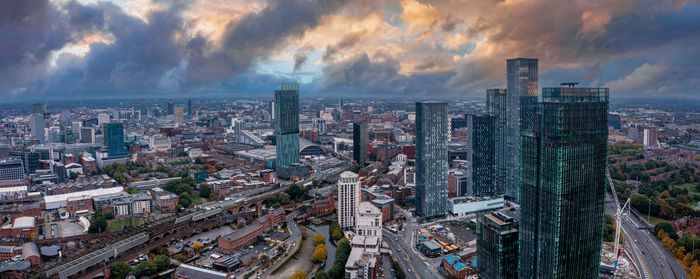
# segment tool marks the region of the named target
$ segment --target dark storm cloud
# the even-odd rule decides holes
[[[363,37],[367,34],[366,30],[356,32],[345,35],[337,44],[327,46],[326,50],[323,56],[323,61],[328,62],[332,61],[336,54],[341,51],[348,48],[353,46],[360,42]]]
[[[363,53],[347,60],[329,65],[323,71],[325,78],[320,90],[329,92],[375,94],[393,94],[398,98],[405,96],[440,94],[449,94],[454,92],[445,89],[444,84],[454,72],[448,71],[424,74],[403,75],[399,72],[400,68],[399,61],[385,54],[379,54],[371,59],[368,55]]]
[[[0,92],[11,91],[41,77],[45,71],[48,58],[52,51],[59,49],[69,40],[70,35],[61,21],[61,15],[55,11],[54,6],[46,0],[29,0],[23,1],[1,0],[0,5]]]
[[[308,57],[306,54],[302,53],[296,53],[294,57],[294,66],[293,71],[295,72],[299,71],[305,62],[307,61]]]
[[[267,56],[271,52],[284,44],[287,38],[300,36],[308,29],[318,24],[321,17],[334,11],[347,1],[341,0],[276,0],[270,2],[261,12],[248,14],[238,21],[227,26],[221,42],[222,46],[217,49],[206,48],[205,44],[188,45],[188,53],[194,54],[188,57],[188,80],[195,85],[237,75],[247,70],[251,66],[255,59]]]

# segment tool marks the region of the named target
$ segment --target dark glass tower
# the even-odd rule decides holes
[[[368,130],[368,124],[365,122],[361,122],[357,123],[353,123],[353,158],[357,163],[362,164],[367,160],[368,152],[367,148],[369,135]]]
[[[518,219],[517,213],[513,213],[493,212],[494,213],[479,214],[477,221],[477,268],[480,278],[487,279],[510,279],[518,277],[518,249],[519,245]]]
[[[607,144],[608,88],[586,88],[565,87],[561,88],[543,88],[543,99],[532,131],[522,133],[522,185],[520,229],[520,278],[598,278],[603,227],[605,175]]]
[[[507,59],[507,80],[506,103],[506,111],[505,148],[507,156],[506,167],[506,198],[519,204],[520,186],[520,176],[519,172],[520,168],[520,134],[524,131],[532,130],[532,127],[537,104],[538,88],[538,60],[527,58]]]
[[[276,90],[274,98],[274,111],[276,150],[276,167],[284,166],[299,162],[300,153],[299,148],[299,83],[282,83],[281,90]]]
[[[167,104],[167,109],[168,115],[174,115],[174,105],[173,100],[169,100]]]
[[[109,157],[115,157],[126,156],[127,152],[124,145],[124,128],[123,123],[106,123],[104,126],[104,141],[107,148],[107,152]]]
[[[505,146],[506,139],[505,130],[507,126],[506,96],[506,89],[487,89],[487,104],[488,114],[494,117],[494,162],[496,166],[496,172],[494,178],[494,184],[497,189],[503,191],[505,190],[506,172],[507,167],[506,163],[509,157],[506,152]]]
[[[498,190],[494,182],[496,173],[496,167],[494,155],[495,148],[494,133],[494,117],[490,115],[469,114],[467,117],[468,130],[467,139],[468,148],[467,159],[470,163],[468,169],[471,179],[468,180],[468,188],[473,190],[472,194],[477,196],[490,195],[496,194]]]
[[[447,103],[429,102],[416,102],[416,126],[415,130],[416,150],[416,210],[417,214],[424,218],[428,218],[445,215],[447,209],[448,189],[447,185],[448,179],[447,128]]]
[[[193,113],[192,112],[192,100],[190,99],[188,99],[187,108],[187,113],[190,119],[191,118],[192,118]]]

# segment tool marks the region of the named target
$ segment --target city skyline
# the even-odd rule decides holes
[[[300,93],[318,96],[400,96],[404,98],[425,97],[436,91],[445,96],[479,98],[485,88],[505,88],[503,61],[515,57],[532,57],[542,60],[539,73],[541,86],[553,86],[563,81],[580,81],[581,85],[609,87],[616,98],[656,97],[697,98],[698,66],[686,62],[697,60],[700,37],[697,32],[700,4],[694,1],[633,2],[574,2],[546,0],[463,3],[444,1],[328,1],[320,4],[315,0],[276,1],[268,0],[222,2],[214,1],[163,2],[147,0],[119,0],[108,2],[85,0],[74,2],[35,0],[18,2],[1,15],[7,24],[0,35],[3,45],[9,45],[0,58],[0,93],[4,102],[31,99],[105,98],[116,94],[125,98],[144,96],[244,96],[264,94],[281,82],[296,81],[305,89]],[[305,16],[288,17],[296,12]]]

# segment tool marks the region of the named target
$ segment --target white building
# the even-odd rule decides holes
[[[132,205],[132,214],[135,215],[141,215],[150,214],[152,210],[152,199],[150,195],[144,194],[137,194],[132,196],[133,200]]]
[[[449,200],[448,209],[452,215],[459,217],[463,217],[468,215],[475,214],[478,212],[483,212],[492,211],[500,209],[504,207],[504,197],[478,197],[460,197],[458,198],[454,198]]]
[[[45,124],[43,115],[39,113],[35,113],[35,114],[30,115],[30,122],[31,136],[39,141],[39,143],[44,143],[46,142],[45,131]]]
[[[382,212],[375,206],[370,202],[360,202],[358,210],[356,220],[356,234],[359,236],[374,236],[378,237],[381,243],[382,235]]]
[[[361,185],[358,174],[346,170],[345,172],[341,173],[338,182],[338,221],[342,230],[348,230],[355,227],[355,220],[360,199],[360,187]]]
[[[111,122],[110,115],[105,113],[102,113],[98,114],[98,125],[101,126],[103,125]]]
[[[158,135],[154,135],[150,137],[149,146],[150,149],[155,150],[162,151],[166,151],[170,149],[171,147],[171,143],[170,138],[165,135],[159,134]]]

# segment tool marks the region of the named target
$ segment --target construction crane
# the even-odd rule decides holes
[[[621,248],[619,247],[620,233],[622,220],[623,216],[628,216],[630,213],[630,199],[628,198],[624,205],[621,207],[617,197],[616,191],[610,174],[608,168],[606,168],[606,176],[613,198],[615,205],[615,220],[616,226],[614,248],[613,252],[614,254],[614,262],[613,273],[616,269],[618,264],[618,259],[621,252]]]

